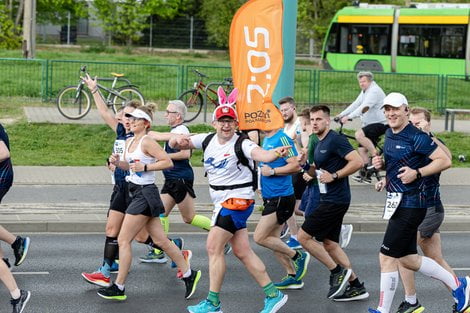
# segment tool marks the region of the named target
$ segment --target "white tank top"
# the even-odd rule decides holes
[[[126,148],[125,157],[126,161],[130,164],[134,162],[139,162],[144,164],[148,164],[155,163],[156,159],[147,155],[143,153],[141,148],[142,142],[146,135],[140,139],[140,141],[136,148],[133,152],[129,152],[129,148],[132,144],[136,138],[132,138],[129,144]],[[130,174],[127,178],[127,181],[139,185],[146,185],[155,183],[155,171],[141,172],[136,173],[130,169]]]

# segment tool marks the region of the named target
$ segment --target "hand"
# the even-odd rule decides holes
[[[418,128],[424,132],[429,133],[430,131],[430,123],[423,119],[424,120],[420,120],[417,124],[413,125]]]
[[[182,134],[179,134],[172,136],[169,143],[170,147],[174,148],[174,145],[173,145],[175,142],[177,146],[185,147],[189,146],[190,142],[190,135]]]
[[[408,184],[416,180],[417,176],[417,171],[406,166],[405,167],[401,167],[399,170],[399,174],[397,176],[402,182],[404,184]]]
[[[281,157],[285,157],[287,156],[289,152],[292,147],[292,146],[288,145],[290,146],[284,146],[278,147],[272,150],[275,154],[276,152],[276,156]]]
[[[108,158],[110,159],[108,159],[111,164],[113,164],[117,166],[120,161],[120,155],[118,154],[113,154]]]
[[[264,164],[261,168],[261,174],[264,176],[272,176],[272,171],[271,173],[272,168],[269,166]]]
[[[94,79],[91,78],[88,73],[87,73],[85,77],[81,77],[81,78],[85,83],[89,89],[91,91],[95,90],[97,87],[96,75]]]
[[[383,168],[384,164],[383,160],[381,156],[380,156],[377,155],[372,158],[372,165],[373,165],[375,169],[379,170]]]
[[[375,190],[378,192],[383,191],[385,187],[386,183],[385,178],[382,179],[375,184]]]
[[[302,177],[304,180],[304,181],[308,183],[309,182],[313,179],[313,177],[309,175],[310,174],[304,172]]]
[[[346,124],[349,120],[349,117],[347,116],[342,116],[340,120],[342,124]]]
[[[129,164],[129,169],[136,173],[145,171],[144,170],[145,164],[144,164],[140,162],[133,162]]]
[[[108,163],[107,168],[108,166],[108,169],[112,172],[114,172],[116,168],[116,165],[112,163]]]
[[[304,148],[302,148],[299,152],[298,156],[297,157],[298,163],[301,165],[305,164],[307,157],[306,149]]]
[[[327,171],[323,169],[319,169],[323,172],[322,173],[318,178],[320,182],[325,184],[327,183],[331,183],[334,179],[332,175],[332,174]]]

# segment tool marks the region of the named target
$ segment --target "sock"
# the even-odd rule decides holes
[[[168,234],[169,230],[170,221],[169,220],[168,216],[163,215],[165,214],[160,214],[160,221],[163,227],[165,234]]]
[[[398,284],[399,279],[399,275],[398,271],[393,272],[381,273],[380,288],[380,298],[378,310],[381,312],[387,313],[390,312],[391,307],[396,289]]]
[[[409,295],[411,296],[405,295],[405,301],[411,304],[412,305],[416,304],[417,302],[417,295],[416,294],[412,295]]]
[[[298,239],[297,235],[292,235],[289,237],[294,239],[294,240],[298,241],[297,237]]]
[[[183,275],[183,278],[187,278],[191,276],[192,272],[190,267]]]
[[[201,215],[195,215],[191,222],[191,226],[192,225],[205,230],[208,231],[209,231],[211,227],[211,221],[208,217]]]
[[[118,288],[120,291],[124,291],[125,287],[125,286],[123,283],[122,285],[117,283],[118,282],[114,282],[114,283]]]
[[[276,297],[279,293],[279,291],[274,285],[271,281],[270,283],[263,287],[263,289],[267,297],[272,298]]]
[[[16,288],[15,290],[11,291],[10,292],[12,299],[16,299],[15,300],[20,298],[21,294],[20,289]]]
[[[341,270],[341,266],[339,265],[337,265],[334,269],[330,271],[332,275],[333,274],[336,274],[340,272]]]
[[[288,274],[288,276],[290,276],[294,278],[296,277],[296,274]]]
[[[301,255],[298,250],[297,252],[296,250],[296,254],[292,258],[293,261],[296,261]]]
[[[355,277],[357,278],[351,281],[349,281],[349,284],[353,287],[354,287],[360,288],[362,286],[358,278],[359,277]]]
[[[441,266],[436,262],[430,258],[422,256],[422,262],[421,266],[418,271],[423,274],[429,277],[437,279],[441,281],[448,286],[453,290],[457,289],[459,285],[457,278],[450,273]]]
[[[117,248],[118,250],[118,244],[117,237],[106,237],[104,251],[103,265],[100,270],[104,276],[109,277],[110,275],[110,269],[115,259]]]
[[[214,306],[218,306],[220,303],[219,294],[221,293],[217,292],[209,291],[207,298]]]

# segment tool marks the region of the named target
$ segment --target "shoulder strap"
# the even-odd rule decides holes
[[[212,138],[214,137],[215,133],[211,133],[207,136],[206,137],[202,143],[202,151],[204,152]]]
[[[257,167],[254,161],[253,162],[253,166],[254,167],[250,166],[250,163],[248,159],[243,152],[242,148],[242,144],[245,139],[249,139],[248,135],[245,133],[241,132],[237,132],[238,136],[237,140],[235,143],[234,148],[238,161],[238,163],[249,168],[252,173],[252,182],[253,190],[256,190],[258,186],[258,182]]]

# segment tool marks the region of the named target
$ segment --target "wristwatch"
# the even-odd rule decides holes
[[[274,169],[270,169],[269,174],[270,176],[274,176],[275,174],[275,170]]]
[[[336,172],[332,174],[332,176],[333,180],[337,180],[339,178],[337,173]]]
[[[422,178],[422,174],[420,172],[418,168],[417,167],[416,172],[417,172],[416,179],[421,179]]]

